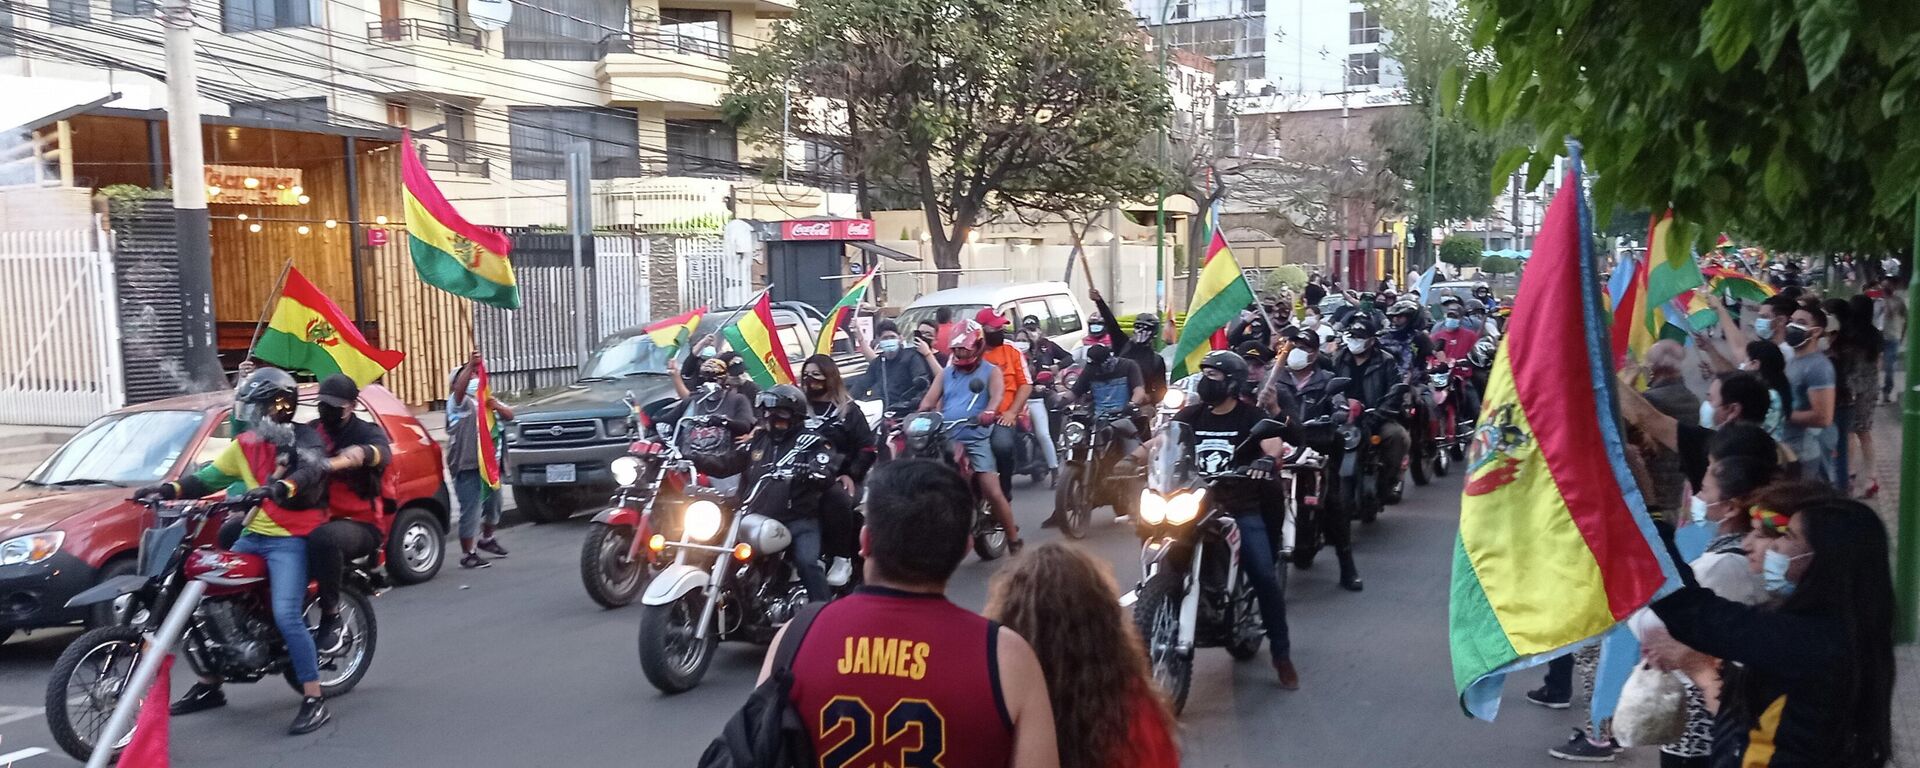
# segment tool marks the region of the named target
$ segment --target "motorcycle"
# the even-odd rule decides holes
[[[967,424],[969,420],[944,420],[939,412],[917,412],[906,417],[902,429],[906,454],[913,457],[945,461],[959,472],[973,495],[974,523],[971,539],[974,552],[983,560],[997,559],[1007,553],[1008,532],[993,512],[989,501],[976,487],[975,475],[964,449],[953,442],[950,436],[955,429]],[[976,401],[985,394],[983,386],[977,380],[971,385]]]
[[[663,532],[651,534],[646,547],[657,554],[672,553],[673,563],[652,580],[642,597],[638,645],[640,667],[648,681],[663,693],[680,693],[696,687],[704,676],[718,642],[732,639],[763,645],[808,602],[808,594],[786,552],[793,535],[784,523],[746,510],[775,482],[829,484],[839,459],[812,419],[809,426],[772,470],[760,476],[744,499],[708,487],[688,486],[678,537],[670,542]],[[853,578],[835,586],[836,597],[853,587]]]
[[[1071,539],[1085,538],[1093,509],[1103,506],[1113,506],[1116,516],[1131,516],[1137,508],[1142,477],[1133,460],[1123,455],[1113,455],[1122,441],[1137,434],[1132,408],[1105,415],[1097,414],[1091,405],[1079,404],[1067,408],[1058,440],[1058,453],[1062,466],[1061,479],[1056,488],[1054,509],[1062,531]]]
[[[1346,442],[1340,432],[1340,425],[1333,414],[1327,414],[1308,419],[1302,425],[1299,445],[1289,444],[1279,467],[1280,478],[1287,501],[1287,512],[1282,524],[1281,548],[1277,562],[1281,564],[1277,574],[1284,589],[1287,582],[1287,563],[1303,570],[1310,567],[1326,540],[1327,505],[1341,503],[1337,465],[1344,459]],[[1350,378],[1334,378],[1328,382],[1324,398],[1331,399],[1341,396],[1350,384]],[[1321,409],[1309,406],[1302,411],[1312,413]]]
[[[669,564],[666,557],[644,546],[655,531],[674,534],[663,529],[662,521],[679,519],[672,512],[685,504],[684,489],[697,478],[692,463],[680,454],[675,437],[675,426],[659,422],[657,417],[675,402],[670,399],[657,401],[643,408],[629,392],[626,400],[629,410],[628,433],[640,436],[630,444],[627,455],[611,461],[610,470],[619,486],[606,508],[593,517],[579,558],[580,577],[591,600],[608,609],[628,606],[654,577]]]
[[[1434,404],[1427,414],[1426,429],[1430,446],[1423,457],[1433,477],[1447,476],[1453,462],[1464,459],[1465,451],[1473,436],[1473,423],[1462,414],[1460,401],[1470,376],[1464,361],[1445,362],[1436,360],[1427,368],[1428,388]]]
[[[1138,520],[1145,540],[1141,553],[1142,579],[1125,598],[1146,648],[1154,681],[1177,715],[1188,699],[1195,649],[1203,647],[1224,647],[1235,660],[1249,660],[1257,654],[1265,632],[1252,584],[1243,577],[1239,563],[1242,543],[1240,528],[1214,496],[1214,490],[1228,483],[1256,482],[1243,473],[1229,472],[1202,479],[1197,473],[1192,455],[1193,433],[1186,423],[1168,422],[1149,461],[1147,489],[1142,492]],[[1236,453],[1279,433],[1280,423],[1263,419]],[[1245,545],[1267,546],[1267,542],[1252,542]]]
[[[205,532],[216,529],[226,513],[249,511],[252,501],[146,501],[154,522],[143,532],[135,572],[112,578],[74,596],[68,606],[92,605],[131,595],[137,604],[152,607],[131,624],[100,627],[78,637],[57,658],[47,687],[45,711],[51,733],[62,749],[77,760],[87,761],[149,646],[147,636],[182,632],[178,649],[197,675],[248,684],[278,674],[297,692],[302,690],[272,616],[267,563],[263,557],[194,544]],[[319,649],[320,686],[328,698],[347,694],[365,676],[374,652],[378,629],[370,599],[387,585],[376,571],[385,550],[380,547],[370,560],[349,562],[340,588],[342,639],[336,647]],[[306,608],[310,626],[319,622],[315,588],[309,584]],[[133,734],[130,727],[112,748],[123,749]]]
[[[1407,388],[1406,384],[1397,384],[1389,389],[1381,405],[1369,409],[1351,400],[1347,419],[1338,429],[1343,445],[1343,454],[1339,471],[1340,498],[1363,524],[1375,522],[1384,505],[1398,501],[1401,494],[1399,472],[1394,473],[1390,488],[1380,488],[1378,483],[1383,456],[1377,426],[1386,420],[1400,418]]]

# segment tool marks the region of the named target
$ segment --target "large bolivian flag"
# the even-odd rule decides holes
[[[1219,222],[1219,203],[1208,215],[1211,232],[1207,254],[1200,270],[1185,320],[1180,329],[1169,380],[1175,380],[1199,372],[1199,362],[1211,351],[1225,347],[1224,331],[1254,299],[1254,295],[1230,249]]]
[[[1678,583],[1625,463],[1613,391],[1612,351],[1590,243],[1576,152],[1572,168],[1548,210],[1538,244],[1524,274],[1506,338],[1492,370],[1470,458],[1452,572],[1449,630],[1454,676],[1463,709],[1469,716],[1491,720],[1497,712],[1502,682],[1507,673],[1545,661],[1599,635]]]
[[[467,223],[439,191],[412,148],[411,134],[404,132],[401,147],[405,220],[411,258],[423,281],[454,294],[505,309],[519,309],[521,301],[509,259],[510,241],[499,232]]]
[[[335,373],[345,373],[361,386],[371,383],[399,364],[405,357],[403,352],[381,349],[369,343],[339,307],[295,269],[289,268],[280,294],[267,326],[262,332],[251,356],[285,369],[309,371],[317,378],[324,378]]]
[[[785,351],[778,335],[767,294],[763,291],[756,302],[733,323],[723,330],[723,335],[728,341],[732,350],[739,353],[748,372],[757,385],[766,388],[781,384],[792,384],[795,380]]]

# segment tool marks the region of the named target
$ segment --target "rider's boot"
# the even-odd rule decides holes
[[[1362,591],[1363,583],[1358,573],[1351,549],[1336,550],[1340,574],[1340,584],[1346,590],[1356,592]]]
[[[340,616],[337,610],[331,611],[322,611],[319,624],[314,632],[316,648],[319,653],[329,653],[337,651],[344,641]]]
[[[169,715],[184,715],[221,707],[227,703],[219,683],[196,682],[184,695],[169,706]]]
[[[289,728],[289,735],[299,735],[313,732],[323,726],[330,721],[331,716],[326,706],[324,697],[304,697],[300,708]]]
[[[1273,665],[1276,671],[1280,687],[1286,690],[1298,690],[1300,686],[1299,675],[1290,657],[1280,657],[1273,660]]]

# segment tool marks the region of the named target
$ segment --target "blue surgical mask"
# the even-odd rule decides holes
[[[1716,416],[1715,409],[1712,403],[1708,401],[1702,401],[1699,410],[1699,425],[1704,428],[1709,429],[1716,429],[1718,425],[1715,419]]]
[[[1444,330],[1458,330],[1463,322],[1458,318],[1448,317],[1442,321],[1441,325]]]
[[[1787,577],[1792,561],[1812,555],[1808,553],[1797,556],[1790,556],[1775,550],[1769,550],[1764,553],[1762,574],[1764,588],[1773,595],[1784,598],[1792,594],[1797,585]]]
[[[1765,338],[1771,338],[1774,330],[1774,318],[1762,317],[1754,321],[1753,329],[1758,336]]]
[[[900,340],[897,338],[886,338],[878,341],[877,346],[878,351],[882,353],[892,353],[897,351],[900,347]]]

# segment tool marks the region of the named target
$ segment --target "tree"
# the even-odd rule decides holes
[[[1487,256],[1479,262],[1479,269],[1483,272],[1496,275],[1510,274],[1518,270],[1520,264],[1516,259],[1500,256]]]
[[[724,112],[751,142],[778,147],[787,124],[839,145],[851,167],[884,197],[915,199],[924,213],[942,287],[957,285],[960,253],[972,229],[997,214],[1019,208],[1052,209],[1072,197],[1071,209],[1082,210],[1148,196],[1162,177],[1151,142],[1169,118],[1166,82],[1146,56],[1134,19],[1115,0],[808,0],[759,49],[736,58]]]
[[[1438,248],[1439,259],[1443,262],[1458,267],[1478,266],[1482,259],[1482,241],[1458,236],[1454,236],[1443,241]]]
[[[1498,67],[1452,75],[1443,86],[1465,82],[1464,113],[1482,126],[1524,121],[1538,128],[1532,147],[1505,152],[1492,175],[1502,177],[1530,159],[1531,183],[1539,181],[1569,135],[1584,144],[1598,221],[1615,206],[1660,210],[1671,206],[1678,220],[1700,225],[1699,232],[1737,231],[1777,248],[1882,250],[1901,247],[1911,235],[1912,210],[1920,179],[1920,4],[1824,0],[1755,3],[1748,0],[1619,0],[1604,3],[1527,0],[1468,0],[1477,19],[1474,42],[1488,47]]]
[[[1297,264],[1285,264],[1275,267],[1266,274],[1260,285],[1261,293],[1275,295],[1286,292],[1292,295],[1298,295],[1303,291],[1308,279],[1305,269]]]

